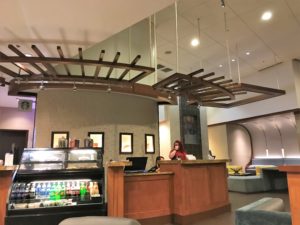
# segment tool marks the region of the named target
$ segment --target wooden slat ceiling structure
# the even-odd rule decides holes
[[[180,73],[176,73],[168,77],[153,85],[154,89],[167,92],[168,93],[186,97],[189,104],[193,105],[194,104],[202,106],[225,108],[229,108],[238,106],[283,95],[286,94],[284,90],[277,89],[242,83],[234,83],[231,79],[227,79],[223,76],[212,78],[211,77],[215,75],[214,73],[202,74],[205,70],[203,68],[186,75]],[[240,100],[236,100],[236,95],[245,95],[251,92],[257,95]]]
[[[138,61],[142,58],[138,54],[130,64],[122,63],[118,62],[121,53],[117,52],[114,57],[113,61],[104,61],[105,50],[100,51],[98,60],[83,59],[83,52],[82,48],[78,48],[78,58],[66,58],[60,46],[57,46],[58,57],[46,57],[36,45],[30,46],[37,56],[29,56],[19,50],[19,48],[9,43],[8,48],[17,56],[9,56],[0,51],[0,71],[12,79],[5,79],[0,76],[0,85],[4,86],[9,84],[9,95],[31,95],[32,90],[63,88],[67,88],[75,90],[80,89],[84,89],[110,91],[138,95],[152,98],[161,103],[176,104],[177,102],[175,94],[171,97],[166,93],[155,90],[150,86],[136,83],[146,77],[155,71],[154,68],[137,65]],[[119,69],[123,70],[121,74],[118,78],[112,78],[111,76],[114,69]],[[80,75],[72,73],[70,68],[74,65],[80,66]],[[93,74],[87,74],[84,66],[93,66],[94,70]],[[101,68],[108,68],[108,72],[100,77]],[[62,71],[63,67],[65,74],[61,74],[57,71]],[[126,77],[131,71],[133,72],[131,75]],[[56,69],[61,65],[61,69]]]
[[[16,56],[8,56],[0,51],[0,71],[12,79],[8,80],[0,76],[0,86],[9,85],[9,95],[30,95],[32,90],[55,89],[55,88],[84,89],[108,91],[130,94],[151,98],[161,103],[176,104],[177,100],[176,96],[185,96],[189,104],[213,107],[229,108],[246,104],[286,94],[284,90],[270,88],[242,83],[236,83],[229,79],[225,79],[225,76],[214,77],[214,73],[203,74],[204,69],[200,69],[189,74],[176,73],[166,78],[151,86],[137,83],[138,82],[155,71],[154,68],[136,65],[141,58],[139,54],[129,64],[117,62],[122,54],[118,51],[112,61],[104,61],[105,50],[100,51],[98,60],[84,59],[82,47],[78,49],[78,58],[66,58],[60,46],[57,46],[58,57],[46,57],[36,45],[30,46],[37,56],[29,56],[20,51],[16,46],[10,44],[8,47]],[[236,96],[245,94],[254,92],[257,96],[245,98],[241,100],[236,100]],[[80,66],[80,75],[72,74],[70,67],[74,65]],[[111,76],[114,69],[121,69],[123,70],[119,76],[114,78]],[[93,66],[94,70],[93,74],[87,74],[84,66]],[[65,69],[66,74],[59,74],[57,67],[61,65]],[[101,74],[101,68],[109,68],[106,74]],[[139,72],[134,76],[127,76],[130,71]],[[6,64],[10,64],[9,68],[7,68]],[[19,72],[15,72],[16,67]]]

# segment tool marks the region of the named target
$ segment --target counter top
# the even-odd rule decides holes
[[[228,159],[221,159],[219,160],[163,160],[159,161],[159,164],[176,164],[189,165],[206,164],[212,164],[225,163],[229,161]]]
[[[108,162],[107,165],[109,167],[120,167],[131,166],[132,164],[132,162],[128,161],[110,161],[112,162]]]
[[[161,175],[172,175],[175,173],[171,172],[156,172],[150,173],[144,172],[146,173],[126,173],[128,174],[124,173],[125,178],[126,177],[139,176],[152,176],[156,175],[154,176]]]
[[[0,173],[4,171],[13,171],[17,169],[19,167],[16,165],[12,166],[0,166]]]
[[[282,166],[278,166],[279,171],[281,171],[291,173],[300,173],[300,165],[284,165]]]

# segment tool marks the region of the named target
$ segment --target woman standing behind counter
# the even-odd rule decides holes
[[[183,160],[187,160],[186,153],[183,146],[182,142],[178,140],[177,139],[174,143],[173,148],[170,152],[169,154],[169,158],[172,160],[180,159]]]

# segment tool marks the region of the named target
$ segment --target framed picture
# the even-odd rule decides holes
[[[69,138],[69,132],[67,131],[52,131],[51,134],[51,148],[68,148]]]
[[[98,148],[104,148],[104,132],[88,132],[88,136],[92,139],[93,139],[93,147]]]
[[[119,140],[119,150],[120,154],[132,154],[133,152],[133,133],[120,133]]]
[[[152,134],[145,134],[145,153],[148,154],[154,154],[155,152],[155,136]]]

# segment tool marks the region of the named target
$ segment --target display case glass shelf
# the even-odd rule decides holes
[[[103,160],[102,158],[103,152],[101,148],[84,148],[72,149],[66,148],[60,149],[38,148],[25,148],[21,160],[20,166],[20,170],[60,170],[79,169],[101,168],[103,165]]]

